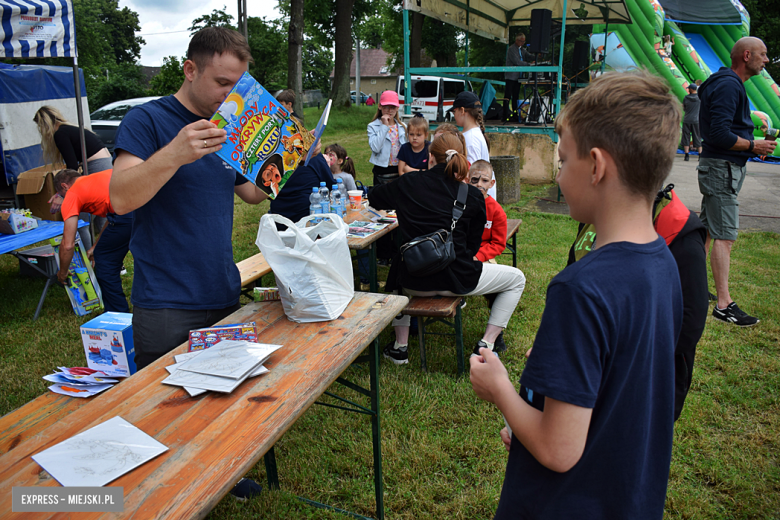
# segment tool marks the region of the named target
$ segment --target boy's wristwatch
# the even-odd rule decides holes
[[[749,142],[750,144],[748,150],[750,152],[752,152],[754,148],[754,144],[755,144],[754,140],[750,140]]]

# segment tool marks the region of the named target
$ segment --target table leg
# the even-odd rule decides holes
[[[384,520],[382,459],[381,450],[381,433],[378,372],[379,368],[379,352],[380,346],[378,336],[374,341],[369,355],[370,373],[370,381],[371,409],[375,412],[372,416],[372,438],[374,461],[374,476],[377,520]],[[377,265],[374,261],[373,266]]]
[[[52,283],[52,279],[50,276],[47,280],[40,299],[35,312],[33,319],[33,321],[36,321],[42,308],[43,303],[49,288]]]
[[[265,454],[264,459],[266,469],[268,484],[269,489],[278,489],[280,488],[278,480],[278,475],[274,449],[273,447]]]
[[[377,255],[376,242],[369,245],[369,266],[370,288],[370,292],[377,293],[378,291]]]
[[[517,233],[516,233],[512,235],[512,247],[513,265],[516,269],[516,253],[517,249],[516,242],[516,237]]]

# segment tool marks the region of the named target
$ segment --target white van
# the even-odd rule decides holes
[[[446,112],[451,108],[458,93],[466,90],[470,90],[467,86],[466,81],[432,76],[411,75],[411,113],[421,112],[428,121],[434,121],[443,122],[447,116]],[[401,105],[399,110],[400,114],[404,114],[405,96],[404,82],[405,78],[402,74],[397,80],[397,91]]]

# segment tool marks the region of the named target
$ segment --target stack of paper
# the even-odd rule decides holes
[[[272,353],[281,347],[281,345],[260,344],[247,341],[224,340],[206,350],[190,352],[175,356],[176,364],[165,368],[171,375],[163,380],[164,384],[183,387],[192,397],[210,391],[230,393],[248,378],[266,373],[268,370],[262,365]]]
[[[61,371],[43,377],[44,380],[57,383],[49,387],[49,390],[56,393],[69,396],[86,398],[97,394],[113,386],[119,380],[105,378],[103,372],[81,367],[74,368],[58,367]]]

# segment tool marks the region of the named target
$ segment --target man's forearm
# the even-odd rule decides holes
[[[171,153],[170,144],[158,151],[147,160],[133,165],[127,165],[135,156],[121,156],[126,160],[117,159],[110,181],[109,194],[112,208],[116,214],[123,215],[131,212],[147,203],[173,176],[181,165],[175,156]]]
[[[70,265],[74,255],[75,248],[73,247],[68,248],[68,247],[61,245],[59,251],[60,268],[59,271],[61,277],[66,276],[69,270]]]

